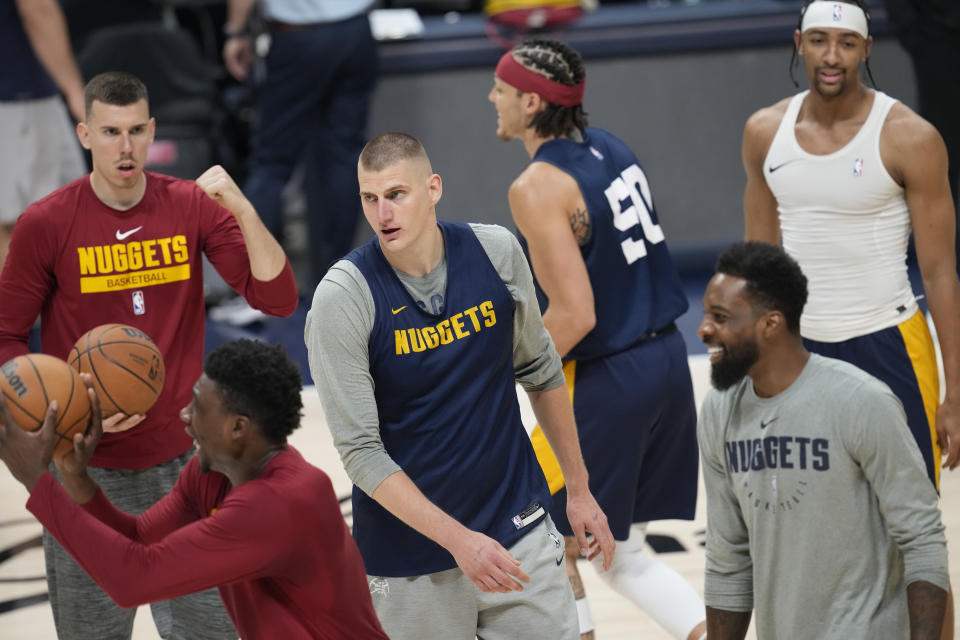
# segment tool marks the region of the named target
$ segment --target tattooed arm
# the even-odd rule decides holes
[[[509,191],[509,202],[514,219],[520,232],[527,241],[532,269],[540,286],[549,299],[549,306],[542,319],[561,356],[565,355],[585,336],[592,330],[596,322],[593,293],[587,270],[579,248],[589,239],[590,229],[588,212],[578,185],[570,175],[547,163],[533,162],[512,184]]]

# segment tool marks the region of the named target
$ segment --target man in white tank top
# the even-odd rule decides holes
[[[855,4],[816,1],[808,5],[794,41],[804,61],[811,89],[754,113],[746,124],[743,141],[743,159],[747,175],[745,210],[747,239],[778,243],[782,237],[785,249],[797,259],[811,283],[811,298],[800,325],[804,338],[832,344],[880,331],[909,320],[918,311],[905,264],[908,235],[913,231],[925,290],[943,351],[947,386],[946,401],[937,409],[936,430],[950,469],[960,463],[960,295],[960,287],[954,270],[952,201],[946,178],[946,147],[934,128],[903,104],[862,84],[858,67],[869,55],[871,43],[863,10]]]
[[[941,454],[949,470],[960,464],[960,286],[955,269],[953,204],[947,178],[947,156],[944,143],[934,127],[903,104],[861,83],[859,70],[870,54],[869,15],[863,0],[847,2],[807,0],[794,36],[796,52],[802,57],[810,89],[754,113],[745,125],[742,153],[747,179],[744,200],[746,239],[780,243],[798,261],[809,281],[809,300],[801,320],[801,332],[808,350],[849,361],[884,381],[902,401],[931,480],[938,486]],[[946,397],[941,404],[933,344],[907,277],[906,250],[912,230],[924,287],[941,346],[946,380]],[[952,615],[944,627],[952,632]]]

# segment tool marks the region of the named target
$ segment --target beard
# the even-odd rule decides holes
[[[711,381],[714,387],[719,390],[725,390],[736,384],[746,376],[751,368],[757,361],[759,357],[758,344],[754,341],[746,341],[735,346],[724,345],[724,354],[722,358],[711,366]]]

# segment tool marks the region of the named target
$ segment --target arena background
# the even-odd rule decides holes
[[[549,35],[568,40],[585,54],[588,73],[585,105],[592,123],[615,132],[635,150],[649,177],[661,223],[684,280],[691,310],[678,322],[686,340],[699,401],[709,384],[704,349],[695,335],[703,292],[716,252],[742,236],[743,171],[740,160],[741,127],[752,112],[795,92],[788,73],[798,1],[757,0],[690,2],[657,1],[607,4],[565,31]],[[520,143],[501,143],[494,135],[496,115],[486,98],[501,49],[486,36],[484,18],[475,12],[448,14],[446,9],[477,9],[472,0],[401,0],[391,5],[421,8],[425,31],[420,38],[381,43],[382,72],[369,126],[370,135],[398,129],[420,137],[445,185],[438,213],[441,218],[496,223],[513,228],[506,200],[507,186],[529,161]],[[82,64],[94,57],[91,43],[106,18],[125,24],[149,19],[154,25],[178,23],[191,42],[208,83],[197,92],[213,109],[204,128],[179,122],[168,111],[158,115],[158,171],[195,178],[195,163],[222,162],[241,180],[250,115],[251,93],[227,79],[218,59],[225,5],[218,0],[111,1],[62,0]],[[46,595],[38,525],[23,507],[27,494],[7,473],[0,474],[0,638],[55,638]],[[227,321],[208,321],[207,350],[234,337],[254,337],[286,345],[310,385],[302,334],[311,293],[303,286],[301,307],[291,319],[265,319],[241,327]],[[702,591],[704,513],[701,494],[695,522],[664,521],[651,526],[651,546]],[[583,573],[598,625],[598,638],[667,638],[664,632],[585,569]],[[873,2],[875,44],[870,62],[880,89],[915,107],[912,66],[903,49],[890,35],[882,3]],[[314,388],[304,390],[307,416],[292,441],[309,459],[331,474],[349,519],[349,483],[333,449]],[[303,204],[294,185],[289,194],[287,214],[292,231],[287,249],[303,285],[308,248],[299,243]],[[134,637],[140,640],[157,638],[147,611],[139,612]],[[949,539],[960,534],[960,511],[944,504]],[[960,491],[960,475],[944,473],[942,490],[947,497]],[[224,294],[211,280],[211,305]],[[916,292],[922,291],[915,268],[911,269]],[[356,242],[370,237],[362,223]],[[956,583],[960,564],[953,561],[950,569]],[[802,68],[795,74],[803,86]]]

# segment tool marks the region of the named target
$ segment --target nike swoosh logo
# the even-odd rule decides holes
[[[547,535],[554,543],[557,550],[558,554],[556,561],[556,565],[559,567],[562,563],[565,555],[564,547],[559,538],[552,532],[548,531]]]
[[[122,232],[118,229],[116,232],[116,239],[119,241],[125,240],[124,239],[142,229],[142,226],[139,226],[126,232]]]
[[[765,422],[762,419],[760,425],[761,429],[765,429],[770,424],[778,419],[778,417],[775,417]]]
[[[785,166],[799,160],[799,158],[792,159],[777,165],[768,167],[768,173],[772,173]]]
[[[393,315],[396,315],[407,307],[407,305],[405,305],[401,307],[396,309],[391,308]]]

